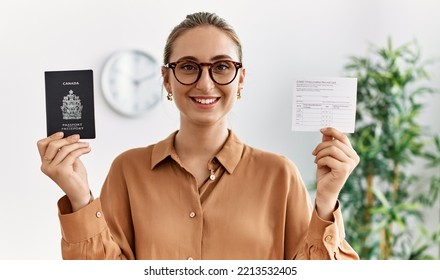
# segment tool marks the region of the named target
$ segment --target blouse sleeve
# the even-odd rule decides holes
[[[72,213],[70,202],[66,195],[58,201],[59,216],[62,234],[61,246],[63,259],[79,259],[83,260],[90,259],[123,259],[127,258],[121,252],[120,248],[111,235],[101,208],[101,203],[99,197],[78,211]]]
[[[128,191],[121,162],[119,160],[115,160],[112,165],[101,190],[100,197],[91,202],[91,203],[78,211],[72,213],[71,209],[70,202],[66,196],[61,199],[58,204],[62,233],[62,255],[64,259],[104,259],[108,260],[123,259],[135,260],[134,243],[134,235]]]
[[[321,219],[311,201],[309,193],[303,181],[295,164],[287,159],[287,166],[289,166],[289,178],[286,183],[289,187],[289,193],[287,199],[285,234],[286,238],[285,243],[285,259],[309,259],[322,260],[329,259],[333,260],[346,259],[359,259],[358,255],[345,239],[345,232],[343,220],[339,202],[337,202],[333,215],[333,221],[328,221]]]
[[[333,213],[334,222],[326,221],[320,218],[317,213],[316,208],[313,211],[306,237],[298,253],[295,258],[298,259],[318,259],[323,260],[327,259],[334,260],[355,260],[360,259],[358,255],[345,239],[345,232],[342,215],[340,208],[339,201]]]

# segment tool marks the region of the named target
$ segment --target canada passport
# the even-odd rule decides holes
[[[81,139],[95,139],[94,95],[93,86],[93,70],[69,70],[67,71],[45,71],[46,107],[47,135],[50,135],[56,132],[63,131],[65,137],[74,134],[79,134]]]

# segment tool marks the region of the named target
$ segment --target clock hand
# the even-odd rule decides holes
[[[148,80],[152,78],[157,74],[154,72],[148,75],[144,76],[140,78],[136,78],[131,75],[130,75],[126,72],[122,71],[118,69],[116,69],[115,72],[128,79],[136,86],[139,86],[139,84],[146,80]]]
[[[140,78],[136,79],[135,80],[134,78],[135,82],[140,83],[146,80],[148,80],[152,78],[156,75],[156,73],[152,73],[152,74],[144,76]]]
[[[128,74],[124,71],[122,71],[118,69],[116,69],[115,72],[126,78],[130,80],[131,82],[136,83],[138,79],[136,79],[133,77],[131,77],[133,76]]]

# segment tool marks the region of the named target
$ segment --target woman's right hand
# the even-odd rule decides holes
[[[58,132],[48,137],[40,140],[37,143],[41,161],[41,171],[49,177],[65,192],[71,203],[73,212],[77,211],[88,204],[91,198],[90,188],[89,188],[86,169],[80,159],[81,156],[90,152],[90,148],[88,142],[80,142],[79,134],[73,135],[63,138],[63,132]]]

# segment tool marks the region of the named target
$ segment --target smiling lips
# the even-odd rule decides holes
[[[196,102],[197,104],[204,105],[211,105],[217,102],[220,98],[204,98],[196,97],[192,97],[192,100]]]

